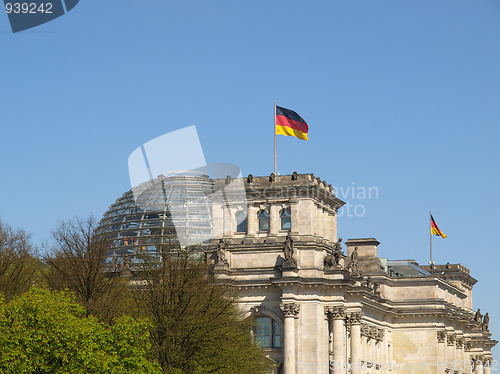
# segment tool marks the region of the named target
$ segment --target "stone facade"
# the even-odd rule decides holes
[[[491,348],[497,343],[472,309],[472,288],[476,281],[464,266],[457,264],[419,266],[414,261],[407,264],[408,272],[398,262],[398,272],[391,270],[388,262],[378,257],[377,248],[379,243],[374,239],[351,239],[346,242],[347,250],[344,255],[341,240],[337,236],[337,211],[345,203],[337,198],[332,187],[313,175],[295,173],[291,175],[244,178],[246,201],[240,197],[213,204],[215,238],[206,251],[207,259],[214,264],[214,273],[219,278],[236,285],[240,290],[240,307],[255,327],[255,337],[265,349],[268,356],[279,364],[276,373],[287,374],[312,373],[387,373],[399,370],[409,373],[490,373]],[[215,188],[223,188],[224,180],[215,180]],[[473,361],[473,365],[463,365],[464,361]]]

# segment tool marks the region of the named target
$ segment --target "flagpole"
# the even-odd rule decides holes
[[[276,101],[274,101],[274,172],[276,176],[277,174],[277,144],[276,125]]]
[[[432,244],[432,218],[431,211],[429,211],[429,218],[430,236],[430,265],[433,265],[433,261]]]

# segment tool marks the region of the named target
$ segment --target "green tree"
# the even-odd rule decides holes
[[[0,304],[0,372],[6,374],[85,374],[121,374],[125,373],[144,374],[155,374],[160,372],[158,367],[147,360],[150,348],[148,322],[125,317],[116,320],[112,327],[100,322],[94,316],[86,317],[83,306],[75,302],[74,298],[66,293],[33,288],[26,293],[5,304]]]
[[[22,293],[27,290],[34,284],[37,273],[39,269],[39,262],[36,258],[34,249],[30,241],[30,235],[21,229],[15,230],[8,225],[0,221],[0,293],[8,300]]]
[[[225,374],[256,374],[269,372],[270,364],[261,351],[253,342],[250,335],[248,323],[242,320],[236,304],[237,295],[234,289],[218,282],[210,276],[207,264],[200,259],[196,259],[188,250],[162,248],[162,261],[150,261],[144,257],[143,285],[135,291],[141,309],[152,323],[151,336],[154,354],[166,374],[206,374],[210,373]]]

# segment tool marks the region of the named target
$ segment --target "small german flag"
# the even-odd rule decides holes
[[[276,107],[276,135],[294,136],[300,139],[307,141],[308,126],[304,119],[294,111],[277,106]]]
[[[440,237],[445,238],[447,237],[438,227],[434,220],[433,216],[431,214],[431,234],[438,236],[442,236]]]

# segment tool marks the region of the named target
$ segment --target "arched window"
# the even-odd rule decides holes
[[[259,231],[262,232],[268,232],[269,230],[269,213],[265,210],[261,210],[258,215],[259,227]]]
[[[291,231],[291,212],[289,208],[282,210],[280,215],[281,223],[281,230]]]
[[[255,320],[255,328],[254,333],[255,341],[258,346],[262,348],[281,348],[281,334],[280,327],[277,322],[272,319],[268,317],[257,317]]]
[[[246,232],[247,228],[247,213],[244,211],[238,211],[235,216],[236,219],[237,231],[242,233]]]

